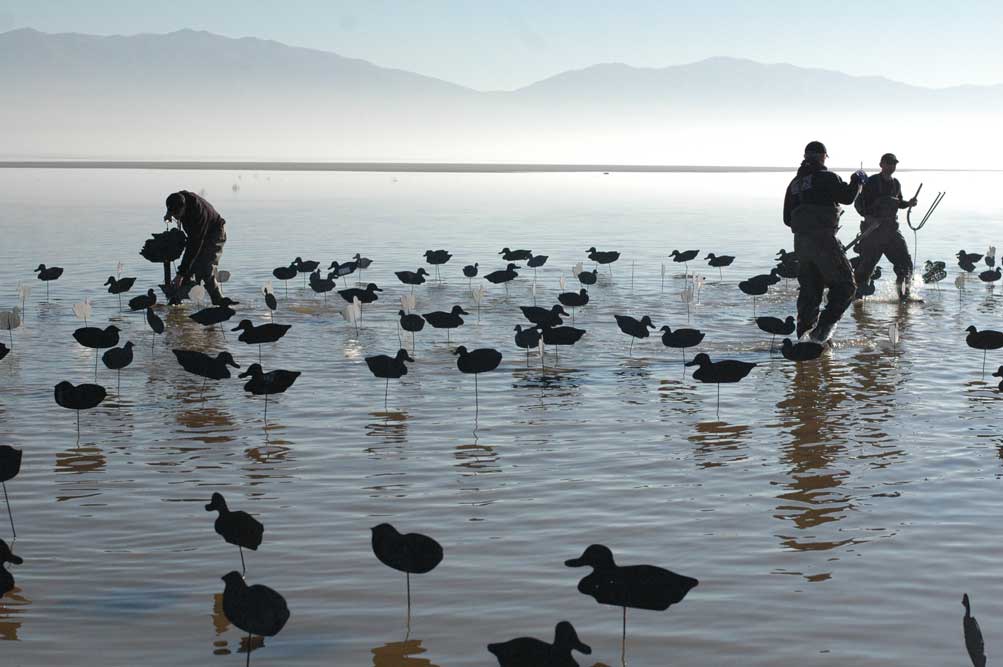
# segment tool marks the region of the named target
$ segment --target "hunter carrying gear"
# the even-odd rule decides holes
[[[797,334],[799,338],[808,332],[811,340],[822,343],[828,340],[841,316],[852,302],[855,291],[853,270],[836,235],[842,204],[847,205],[853,202],[862,180],[866,175],[861,171],[855,172],[848,184],[824,166],[828,154],[822,142],[812,141],[806,147],[803,161],[786,191],[783,212],[783,221],[794,232],[794,249],[799,262],[798,280],[800,288],[797,304]],[[829,290],[825,308],[819,313],[825,288]]]
[[[176,290],[186,281],[202,282],[214,305],[218,305],[222,297],[221,287],[217,276],[218,266],[226,239],[225,221],[209,202],[198,194],[186,191],[169,194],[166,201],[167,212],[163,220],[168,221],[172,218],[178,221],[187,236],[187,240],[185,250],[173,282],[173,286]]]
[[[873,272],[883,254],[892,263],[896,279],[896,287],[899,299],[904,301],[909,298],[912,279],[912,259],[908,251],[907,244],[899,230],[898,211],[916,205],[916,198],[904,202],[899,181],[893,177],[898,161],[894,154],[886,153],[880,160],[881,171],[867,179],[855,203],[856,211],[864,216],[861,226],[861,231],[875,228],[862,237],[857,248],[860,258],[855,270],[855,278],[858,288],[856,298],[861,298],[860,287],[868,283]]]

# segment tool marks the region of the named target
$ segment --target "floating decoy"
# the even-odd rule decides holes
[[[449,330],[463,325],[463,320],[459,315],[470,315],[458,305],[454,305],[450,312],[436,311],[429,313],[423,315],[424,319],[434,328],[447,330],[447,344],[449,344]]]
[[[17,565],[23,564],[23,560],[12,552],[10,548],[4,540],[0,538],[0,599],[9,592],[14,589],[15,582],[13,576],[5,567],[5,563],[11,563]]]
[[[767,316],[756,317],[755,321],[759,329],[772,335],[770,350],[772,354],[774,346],[774,340],[777,335],[786,336],[792,335],[796,329],[796,325],[794,317],[788,316],[783,320],[775,317]]]
[[[726,267],[731,265],[736,257],[724,255],[717,256],[713,253],[710,253],[703,259],[708,260],[708,265],[712,267],[719,268],[719,275],[722,280],[723,277],[722,267]]]
[[[254,395],[265,395],[264,419],[267,423],[268,395],[283,393],[290,387],[301,374],[299,371],[292,371],[277,369],[265,373],[260,364],[253,363],[238,378],[250,378],[244,386],[244,390]]]
[[[419,267],[415,272],[407,271],[398,271],[394,273],[402,283],[412,286],[412,293],[414,286],[423,284],[425,281],[425,276],[429,275],[424,269]]]
[[[154,335],[151,347],[155,346],[156,337],[154,336],[163,334],[165,327],[163,320],[150,308],[146,308],[146,319],[147,323]]]
[[[445,250],[440,249],[438,250],[426,250],[423,256],[426,258],[427,263],[436,267],[436,278],[441,281],[438,268],[439,266],[448,262],[452,255]]]
[[[106,351],[102,356],[102,360],[104,364],[108,369],[117,371],[119,388],[117,392],[120,395],[120,371],[131,364],[133,360],[133,349],[134,345],[131,341],[127,341],[123,347],[114,347]]]
[[[345,301],[350,303],[357,297],[362,304],[366,304],[374,302],[379,298],[376,292],[382,291],[375,283],[369,283],[365,289],[353,288],[338,291],[338,293]]]
[[[208,379],[218,380],[229,379],[231,375],[228,367],[240,368],[228,351],[220,351],[214,358],[200,351],[178,349],[174,349],[173,353],[184,370],[204,379],[201,393],[203,397],[206,383]]]
[[[673,250],[669,256],[677,263],[684,263],[685,273],[688,274],[688,262],[695,258],[699,252],[699,250],[691,250],[683,251]]]
[[[967,593],[963,595],[962,603],[965,609],[965,613],[963,619],[963,634],[967,651],[974,667],[986,667],[987,660],[983,638],[979,624],[975,617],[971,615],[970,602]]]
[[[371,528],[371,543],[373,552],[380,562],[396,570],[405,572],[407,583],[407,600],[408,618],[410,618],[410,574],[424,574],[434,569],[443,559],[443,549],[439,543],[426,535],[415,533],[402,534],[389,524],[383,523]]]
[[[119,330],[115,325],[110,325],[104,329],[94,327],[82,327],[74,331],[73,335],[74,339],[83,346],[96,350],[114,347],[119,343]],[[97,376],[97,363],[98,359],[97,352],[95,352],[95,380]]]
[[[649,329],[656,329],[649,316],[645,315],[639,320],[629,316],[613,315],[620,330],[631,337],[629,351],[629,355],[632,354],[632,343],[635,338],[646,338],[650,334]]]
[[[604,545],[594,544],[589,546],[579,558],[564,561],[567,567],[589,566],[593,571],[579,581],[578,591],[592,597],[599,603],[623,608],[623,641],[625,646],[626,628],[626,608],[632,608],[657,611],[663,611],[683,600],[689,591],[698,585],[698,580],[653,565],[617,566],[611,550]]]
[[[336,277],[342,277],[347,276],[355,272],[358,268],[358,264],[353,261],[342,263],[335,261],[333,261],[328,268],[331,273]]]
[[[819,358],[826,347],[821,344],[812,341],[808,341],[793,343],[790,338],[786,338],[782,341],[781,352],[783,357],[788,360],[798,362],[813,360]]]
[[[958,266],[966,272],[971,273],[976,269],[975,263],[982,259],[983,255],[976,253],[968,253],[963,249],[956,254],[958,261]]]
[[[503,270],[497,270],[485,275],[484,278],[493,284],[505,284],[506,292],[507,294],[507,283],[519,276],[516,270],[522,268],[511,263]]]
[[[583,307],[589,303],[589,295],[586,289],[582,288],[577,292],[563,292],[558,295],[558,301],[563,305],[572,308],[572,320],[574,324],[575,308]]]
[[[984,353],[982,375],[984,376],[986,356],[987,351],[999,349],[1003,346],[1003,333],[995,330],[988,330],[978,331],[975,326],[970,326],[965,330],[969,333],[966,337],[966,344],[971,348],[983,350]]]
[[[221,323],[228,320],[234,316],[237,312],[230,306],[235,305],[239,305],[239,302],[234,301],[224,296],[217,305],[205,308],[189,315],[190,319],[204,326],[209,327],[219,324],[221,332],[224,331]]]
[[[462,373],[475,375],[475,421],[479,410],[478,406],[479,401],[477,377],[480,373],[492,371],[497,368],[502,359],[502,354],[497,350],[489,348],[482,348],[469,351],[462,345],[457,347],[454,353],[457,357],[457,367]]]
[[[704,383],[713,383],[717,385],[717,405],[719,414],[720,392],[720,383],[736,383],[745,377],[758,364],[736,360],[724,360],[717,362],[712,362],[709,356],[705,353],[700,353],[695,356],[693,360],[684,365],[689,366],[699,366],[693,373],[693,378]]]
[[[583,271],[578,273],[576,277],[582,285],[593,285],[597,283],[597,276],[598,272],[596,268],[591,271]]]
[[[5,343],[0,343],[0,362],[9,354],[10,350]]]
[[[83,384],[76,386],[67,381],[63,381],[54,386],[54,394],[55,402],[61,407],[75,410],[77,417],[77,433],[79,438],[80,411],[94,408],[106,398],[107,393],[104,387],[94,384]]]
[[[283,596],[271,588],[259,584],[248,586],[239,572],[232,571],[221,578],[225,583],[222,599],[222,607],[225,617],[237,628],[248,633],[246,665],[249,664],[252,647],[251,636],[273,636],[279,633],[290,617],[288,606]]]
[[[386,379],[385,394],[385,411],[386,411],[389,383],[389,379],[399,379],[408,372],[405,362],[414,362],[414,359],[409,355],[405,349],[400,349],[394,357],[386,355],[379,355],[366,357],[365,361],[370,371],[376,377]]]
[[[663,333],[661,338],[664,346],[671,348],[675,348],[683,350],[683,362],[685,365],[685,349],[699,345],[705,337],[705,333],[695,329],[688,328],[678,329],[674,331],[668,326],[664,326],[660,329]]]
[[[0,445],[0,485],[3,489],[5,501],[8,511],[13,536],[16,540],[16,535],[11,508],[5,485],[6,481],[10,480],[17,476],[21,468],[22,456],[23,452],[8,445]]]
[[[532,348],[538,348],[541,341],[541,331],[535,327],[524,330],[521,325],[516,325],[514,329],[515,333],[515,343],[517,347],[526,349],[527,368],[529,364],[529,350]]]
[[[108,287],[108,293],[119,296],[119,306],[121,311],[121,294],[130,291],[136,281],[136,277],[128,277],[117,279],[113,276],[109,276],[104,285]]]
[[[520,309],[526,319],[542,328],[561,325],[563,321],[560,316],[568,316],[568,314],[559,303],[550,309],[534,306],[521,306]]]
[[[49,287],[48,282],[56,280],[63,274],[63,268],[59,267],[46,267],[45,264],[41,264],[33,271],[39,274],[36,278],[46,283],[46,301],[49,301]]]
[[[151,307],[157,303],[157,296],[153,289],[148,289],[147,294],[134,297],[128,301],[128,305],[131,311],[136,311],[145,310]]]
[[[230,511],[223,496],[219,492],[214,492],[209,503],[205,507],[205,511],[218,511],[218,515],[214,523],[215,532],[221,536],[228,543],[238,546],[242,565],[242,573],[246,573],[246,568],[242,551],[244,547],[256,551],[262,542],[264,526],[248,513],[241,511]]]
[[[530,259],[533,255],[531,250],[521,249],[512,251],[508,247],[504,247],[498,254],[502,255],[502,259],[507,262],[526,261]]]
[[[403,310],[398,310],[399,320],[399,324],[402,329],[411,333],[412,341],[412,355],[414,352],[415,345],[414,334],[421,331],[424,327],[425,323],[425,319],[420,315],[415,313],[408,314]]]
[[[276,342],[284,336],[292,326],[272,323],[270,323],[254,326],[250,320],[244,319],[234,328],[230,331],[243,331],[238,337],[238,340],[247,344],[251,344],[258,345],[259,351],[259,363],[261,359],[261,353],[260,346],[263,344]]]
[[[591,654],[591,648],[579,639],[573,626],[568,621],[561,621],[556,625],[553,645],[535,638],[521,637],[504,642],[488,644],[487,648],[498,660],[500,667],[578,667],[578,663],[572,658],[571,651],[574,650],[587,655]]]
[[[991,284],[1003,278],[1003,272],[1000,267],[996,267],[995,270],[990,270],[982,271],[979,275],[980,281],[987,283],[991,286]]]
[[[336,283],[332,276],[334,275],[332,271],[326,279],[320,277],[320,271],[317,270],[309,275],[309,285],[314,292],[324,294],[325,304],[327,300],[327,293],[331,291],[336,287]],[[266,297],[267,300],[267,292]]]
[[[272,272],[272,275],[277,279],[283,282],[285,286],[285,295],[288,299],[288,286],[287,282],[297,276],[299,272],[294,260],[289,266],[276,267]]]
[[[588,258],[597,264],[604,265],[610,265],[619,259],[620,255],[619,251],[597,251],[594,246],[588,249]],[[611,266],[609,266],[610,276],[612,276]]]

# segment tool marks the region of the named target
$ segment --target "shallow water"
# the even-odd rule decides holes
[[[215,535],[204,505],[214,490],[265,523],[264,544],[247,558],[249,583],[265,583],[286,595],[293,616],[284,630],[251,656],[258,665],[492,665],[485,644],[530,634],[550,641],[556,621],[569,620],[593,651],[580,664],[620,663],[620,613],[576,592],[584,572],[563,566],[592,542],[608,544],[621,564],[653,563],[700,579],[700,585],[668,613],[630,611],[626,656],[631,665],[841,665],[964,664],[961,594],[969,592],[991,656],[1002,645],[998,500],[1003,454],[996,384],[964,341],[964,327],[1000,328],[999,298],[976,280],[958,290],[953,255],[960,247],[981,253],[999,231],[998,174],[902,173],[907,193],[924,180],[923,211],[937,189],[950,192],[919,240],[919,259],[944,259],[951,267],[941,290],[921,289],[925,302],[901,306],[891,299],[892,268],[885,262],[877,296],[848,312],[836,334],[837,348],[819,362],[795,365],[769,353],[769,341],[752,323],[753,303],[735,287],[739,279],[768,270],[776,249],[793,245],[778,216],[785,174],[519,175],[330,174],[8,170],[0,189],[0,309],[15,305],[18,279],[33,285],[11,355],[0,364],[0,443],[25,449],[22,474],[7,485],[18,527],[16,589],[0,606],[3,665],[238,664],[242,636],[219,613],[220,576],[239,567],[239,554]],[[159,282],[160,270],[136,254],[148,233],[161,230],[162,198],[179,187],[205,191],[229,222],[223,266],[234,274],[225,292],[240,301],[239,317],[267,318],[259,287],[297,254],[327,263],[360,252],[376,260],[364,277],[385,288],[357,331],[341,318],[335,293],[327,304],[295,280],[275,287],[280,303],[275,320],[294,325],[282,342],[262,348],[263,365],[304,371],[289,393],[270,401],[266,429],[262,400],[246,395],[237,379],[202,387],[176,365],[170,348],[230,349],[243,367],[257,360],[258,350],[189,322],[182,311],[167,313],[168,333],[155,342],[140,315],[122,314],[101,284],[121,260],[138,281],[132,296]],[[537,275],[537,304],[550,305],[589,245],[624,253],[574,318],[588,333],[576,347],[530,359],[511,342],[519,305],[532,304],[532,271],[525,271],[509,290],[490,286],[478,316],[460,267],[477,260],[483,273],[504,266],[496,252],[508,244],[551,256]],[[415,289],[419,313],[462,305],[472,313],[451,344],[498,347],[505,355],[500,369],[479,378],[476,430],[473,379],[458,373],[444,333],[428,328],[416,336],[416,362],[402,381],[391,383],[385,412],[383,382],[370,376],[363,357],[397,350],[396,314],[404,289],[392,271],[417,268],[427,247],[451,250],[441,283]],[[92,298],[94,324],[116,323],[137,346],[135,363],[117,378],[102,366],[97,373],[110,398],[79,421],[52,401],[54,383],[94,381],[94,354],[73,342],[73,303]],[[700,351],[759,363],[742,383],[722,387],[718,417],[714,386],[697,384],[655,336],[629,347],[612,314],[650,315],[657,325],[696,326],[708,333]],[[372,556],[368,528],[384,521],[437,538],[447,555],[436,571],[412,578],[412,623],[406,628],[404,579]],[[739,256],[722,278],[700,260],[690,264],[707,282],[687,316],[681,268],[665,257],[674,247]],[[796,286],[780,284],[757,304],[757,314],[791,315]],[[31,271],[39,262],[67,268],[48,296]],[[902,341],[892,348],[886,329],[898,322]],[[990,373],[1003,356],[989,354]]]

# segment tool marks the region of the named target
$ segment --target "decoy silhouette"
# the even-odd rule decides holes
[[[15,583],[13,576],[5,567],[5,563],[10,563],[18,565],[23,564],[23,560],[12,552],[10,548],[4,540],[0,538],[0,599],[9,592],[14,589]]]
[[[36,278],[46,283],[46,301],[49,301],[49,282],[56,280],[62,275],[64,269],[60,267],[46,267],[45,264],[41,264],[33,271],[39,274]]]
[[[685,273],[688,274],[688,261],[695,259],[700,250],[691,250],[683,251],[673,250],[669,256],[677,263],[684,263]]]
[[[753,297],[754,312],[755,317],[756,301],[756,297],[767,293],[770,285],[776,284],[780,279],[776,267],[767,274],[760,274],[739,282],[738,287],[744,293]]]
[[[521,637],[504,642],[488,644],[487,648],[498,660],[500,667],[579,667],[571,654],[572,649],[587,655],[591,654],[591,648],[579,639],[573,626],[568,621],[561,621],[556,625],[553,645],[535,638]]]
[[[333,261],[328,268],[331,273],[336,277],[344,277],[353,273],[358,269],[358,265],[356,262],[352,261],[341,263]]]
[[[154,336],[163,334],[165,327],[163,320],[150,308],[147,308],[146,313],[146,319],[147,323],[154,335],[152,340],[151,351],[155,345],[156,337]]]
[[[376,292],[382,291],[375,283],[369,283],[365,289],[353,288],[341,290],[337,293],[348,303],[352,303],[354,298],[358,298],[361,303],[366,304],[374,302],[379,298]]]
[[[533,255],[531,250],[521,249],[512,251],[508,247],[504,247],[498,254],[502,255],[502,259],[507,262],[526,261],[530,259]]]
[[[980,281],[991,284],[1003,278],[1003,272],[1000,267],[996,267],[995,270],[990,270],[982,271],[979,275]]]
[[[408,314],[403,310],[398,310],[399,320],[399,324],[402,329],[411,333],[412,341],[412,354],[414,353],[415,343],[414,334],[421,331],[424,327],[425,323],[425,319],[420,315],[415,313]]]
[[[333,272],[328,274],[326,279],[320,277],[320,271],[316,270],[309,275],[309,284],[312,290],[316,293],[320,293],[324,294],[325,302],[326,304],[327,297],[327,293],[331,291],[336,287],[336,283],[332,276],[334,275]]]
[[[993,373],[992,376],[995,377],[1003,378],[1003,370],[1003,366],[999,366],[996,372]],[[1003,391],[1003,380],[1002,378],[998,387],[1000,391]]]
[[[356,253],[352,258],[356,263],[361,274],[362,271],[369,268],[373,260],[369,258],[361,256],[361,253]]]
[[[597,264],[604,265],[610,265],[619,259],[620,255],[619,251],[597,251],[594,246],[588,249],[588,258]],[[611,266],[609,266],[610,276],[612,276]]]
[[[13,536],[16,540],[16,535],[11,508],[5,485],[6,481],[9,481],[18,475],[20,471],[23,452],[8,445],[0,445],[0,485],[3,489],[5,501],[8,511]]]
[[[157,303],[157,296],[153,289],[148,289],[147,294],[134,297],[128,301],[128,305],[131,311],[136,311],[145,310]]]
[[[516,269],[520,269],[521,267],[511,263],[503,270],[497,270],[485,275],[484,278],[493,284],[505,284],[506,292],[507,294],[507,283],[515,279],[518,275]]]
[[[629,354],[632,354],[632,343],[635,338],[646,338],[650,334],[649,329],[655,328],[649,316],[645,315],[639,320],[629,316],[613,315],[620,330],[631,337],[630,341]]]
[[[592,271],[583,271],[578,273],[576,277],[582,285],[593,285],[597,283],[597,269],[593,269]]]
[[[222,606],[225,617],[237,628],[248,633],[246,665],[249,665],[252,635],[273,636],[279,633],[291,616],[286,602],[282,595],[270,588],[259,584],[248,586],[239,572],[232,571],[221,578],[225,583]]]
[[[796,279],[800,269],[800,263],[795,253],[781,249],[777,254],[778,261],[776,268],[778,276],[787,280]]]
[[[214,492],[209,503],[205,507],[205,511],[218,511],[218,515],[214,523],[215,532],[221,536],[228,543],[238,546],[242,565],[242,573],[246,573],[246,568],[242,551],[244,547],[256,551],[262,542],[264,526],[248,513],[241,511],[230,511],[223,496],[219,492]]]
[[[76,386],[67,381],[63,381],[54,386],[54,394],[55,402],[61,407],[75,410],[77,417],[77,434],[79,438],[80,411],[94,408],[106,398],[107,393],[104,387],[94,384],[83,384]]]
[[[685,365],[685,349],[699,345],[705,337],[705,333],[695,329],[688,328],[678,329],[674,331],[668,326],[664,326],[660,329],[663,333],[661,338],[664,346],[671,348],[677,348],[683,350],[683,362]]]
[[[708,260],[708,265],[712,267],[719,268],[719,277],[723,279],[722,267],[730,266],[736,257],[725,255],[717,256],[713,253],[708,253],[708,255],[703,259]]]
[[[1003,333],[993,330],[988,330],[978,331],[975,326],[970,326],[965,329],[969,333],[966,337],[966,344],[973,349],[978,349],[984,351],[982,374],[984,376],[986,357],[987,350],[995,350],[1003,347]]]
[[[228,320],[234,316],[237,312],[230,306],[235,305],[239,305],[239,302],[234,301],[224,296],[217,305],[205,308],[189,315],[190,319],[204,326],[208,327],[216,325],[220,325],[220,331],[223,332],[222,323]]]
[[[527,261],[527,266],[531,268],[538,268],[544,266],[549,258],[549,256],[545,255],[536,255],[531,257]]]
[[[95,350],[114,347],[119,343],[119,330],[115,325],[111,325],[103,329],[92,327],[82,327],[74,331],[73,336],[76,341],[81,345]],[[97,377],[97,367],[98,357],[97,352],[95,352],[95,380]]]
[[[408,618],[410,618],[410,574],[424,574],[434,569],[443,559],[443,549],[439,543],[426,535],[415,533],[402,534],[390,524],[383,523],[371,528],[371,543],[373,552],[380,562],[396,570],[405,572],[407,583],[407,600]]]
[[[807,341],[794,343],[788,338],[784,338],[781,348],[782,356],[788,360],[798,362],[813,360],[820,357],[825,348],[823,345],[812,341]]]
[[[963,619],[963,633],[967,652],[973,664],[973,667],[986,667],[987,661],[982,633],[979,624],[975,617],[971,615],[970,602],[968,595],[963,593],[962,603],[965,609],[965,613]]]
[[[111,370],[116,370],[118,379],[118,385],[117,394],[120,394],[120,370],[130,365],[133,361],[133,349],[134,345],[131,341],[127,341],[123,347],[114,347],[106,351],[102,356],[102,360],[105,366]]]
[[[251,344],[258,345],[259,355],[259,363],[261,359],[261,352],[260,345],[267,343],[272,343],[276,342],[284,336],[292,326],[290,325],[275,324],[271,322],[256,326],[253,325],[250,320],[244,319],[234,328],[230,331],[243,331],[238,337],[238,340],[247,344]]]
[[[475,423],[479,410],[479,401],[477,377],[481,373],[492,371],[497,368],[502,359],[502,354],[497,350],[489,348],[482,348],[469,351],[462,345],[457,347],[454,353],[457,357],[457,367],[462,373],[475,375]]]
[[[626,627],[626,608],[632,608],[659,611],[663,611],[683,600],[689,591],[698,585],[698,580],[653,565],[618,566],[614,561],[612,551],[604,545],[595,544],[588,546],[579,558],[564,561],[567,567],[589,566],[593,571],[579,581],[578,591],[594,598],[598,603],[621,607],[623,611],[623,641],[625,647]]]
[[[535,327],[524,330],[521,325],[516,325],[514,329],[515,333],[515,343],[517,347],[526,349],[527,368],[529,365],[529,350],[532,348],[538,348],[541,340],[541,332]]]
[[[476,262],[473,264],[464,266],[462,270],[464,276],[470,279],[477,276],[479,264]]]
[[[562,305],[573,308],[583,307],[589,303],[589,295],[587,290],[582,288],[577,292],[563,292],[558,294],[558,300]],[[574,310],[571,316],[574,317]]]
[[[990,268],[996,267],[996,246],[990,246],[988,250],[983,259],[985,264]]]
[[[306,280],[307,274],[310,274],[319,268],[319,261],[309,260],[305,261],[300,257],[297,256],[293,261],[292,265],[296,269],[298,273],[304,275],[304,280]]]
[[[394,273],[402,283],[412,286],[412,294],[414,286],[423,284],[425,281],[425,276],[429,275],[424,269],[419,267],[415,272],[407,271],[398,271]]]
[[[983,255],[976,253],[968,253],[963,249],[956,254],[958,261],[958,266],[966,272],[972,273],[976,268],[975,263],[982,259]]]
[[[272,272],[272,275],[277,279],[283,282],[285,286],[285,295],[288,299],[288,286],[287,281],[297,276],[299,272],[294,260],[289,266],[276,267]]]
[[[924,284],[935,284],[935,285],[947,277],[946,267],[946,263],[942,261],[933,261],[927,260],[924,266],[924,270],[922,277]],[[939,290],[939,285],[936,286]]]
[[[873,279],[862,285],[858,288],[858,292],[860,296],[864,297],[873,296],[876,291],[876,287]]]
[[[520,309],[526,319],[542,328],[557,326],[563,323],[560,315],[569,316],[560,304],[558,304],[549,309],[535,306],[521,306]]]
[[[686,363],[685,366],[699,366],[693,373],[693,378],[704,383],[713,383],[717,385],[717,409],[719,414],[720,394],[720,383],[736,383],[745,377],[758,364],[736,360],[724,360],[717,362],[712,362],[709,356],[704,352],[696,355],[692,361]]]
[[[783,320],[775,317],[767,316],[756,317],[755,321],[759,329],[772,335],[771,342],[770,351],[773,352],[775,338],[777,335],[786,336],[792,335],[796,329],[796,323],[793,316],[788,316]]]
[[[464,322],[460,315],[470,315],[458,305],[454,305],[450,312],[439,311],[435,311],[423,315],[424,319],[434,328],[447,330],[447,346],[449,343],[449,330],[462,326]]]
[[[585,330],[567,326],[560,326],[556,327],[544,328],[541,333],[544,345],[567,346],[571,346],[577,343],[586,332]]]
[[[10,351],[6,344],[0,342],[0,362],[7,356]]]
[[[204,379],[200,395],[204,397],[204,390],[208,379],[217,380],[229,379],[231,375],[228,367],[240,368],[228,351],[218,352],[215,358],[199,351],[178,349],[174,349],[173,353],[184,370]]]
[[[244,386],[244,390],[254,395],[265,395],[264,419],[267,423],[267,417],[268,395],[284,393],[295,381],[301,375],[300,371],[292,371],[277,369],[265,373],[260,364],[254,363],[237,377],[241,378],[250,377]]]
[[[400,349],[394,357],[386,355],[378,355],[366,357],[365,361],[370,371],[376,377],[386,379],[385,390],[385,412],[387,407],[389,379],[398,379],[407,374],[408,370],[404,362],[414,362],[414,359],[409,355],[405,349]]]
[[[275,296],[273,292],[266,287],[262,289],[266,305],[269,309],[271,315],[277,308],[277,301]]]
[[[441,278],[439,272],[439,266],[448,262],[452,255],[445,250],[441,249],[437,250],[426,250],[423,256],[425,257],[427,263],[436,267],[436,279],[441,282]]]
[[[121,294],[130,291],[136,281],[136,277],[128,277],[117,279],[113,276],[109,276],[104,285],[108,287],[108,293],[119,296],[119,308],[121,311]]]

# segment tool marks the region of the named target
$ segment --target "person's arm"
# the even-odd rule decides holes
[[[831,183],[831,192],[834,200],[841,204],[847,205],[852,204],[859,190],[860,183],[858,174],[855,172],[851,177],[849,183],[844,182],[838,175],[833,172],[824,172],[828,177]]]
[[[909,200],[903,200],[901,192],[901,186],[899,183],[898,187],[899,191],[899,197],[898,208],[901,209],[911,208],[917,204],[916,196]]]
[[[184,255],[178,269],[177,275],[175,281],[179,283],[188,278],[195,260],[199,255],[204,244],[208,231],[208,222],[206,213],[199,202],[196,199],[192,204],[195,208],[195,217],[199,222],[200,229],[197,233],[198,238],[189,237],[187,241]]]
[[[785,191],[785,195],[783,207],[783,221],[786,226],[790,227],[791,223],[793,205],[793,201],[790,184]]]

